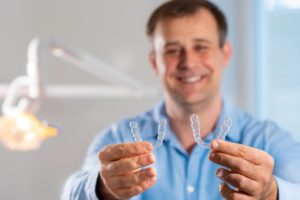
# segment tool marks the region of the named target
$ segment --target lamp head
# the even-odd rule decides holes
[[[27,113],[22,113],[15,116],[2,116],[0,119],[0,142],[6,147],[12,150],[16,150],[25,151],[30,150],[37,149],[43,141],[49,137],[57,136],[57,130],[40,121],[32,115]]]

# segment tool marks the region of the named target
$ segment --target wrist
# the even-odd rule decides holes
[[[96,189],[96,194],[98,198],[98,199],[103,200],[120,200],[116,198],[106,187],[101,178],[100,174],[98,174],[98,176],[95,191]]]
[[[273,178],[270,191],[268,195],[267,193],[266,199],[269,200],[276,200],[280,199],[277,197],[279,197],[278,192],[278,186],[276,181],[274,177]]]

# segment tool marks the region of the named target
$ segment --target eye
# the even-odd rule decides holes
[[[173,49],[169,48],[171,49],[166,49],[165,54],[168,55],[179,55],[181,50],[178,48],[171,48]]]
[[[198,52],[202,52],[208,49],[208,46],[204,45],[197,45],[196,47],[195,45],[195,50]]]

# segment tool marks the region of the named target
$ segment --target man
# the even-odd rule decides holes
[[[129,124],[130,119],[126,119],[112,126],[99,135],[94,141],[90,147],[82,170],[72,176],[66,184],[63,199],[120,199],[153,200],[168,199],[172,200],[195,199],[214,200],[223,199],[265,199],[269,200],[284,199],[297,199],[300,188],[300,173],[297,169],[300,165],[300,145],[292,140],[291,136],[271,122],[262,122],[243,112],[235,109],[226,102],[222,101],[220,88],[222,75],[231,57],[231,46],[226,39],[227,31],[227,26],[225,18],[221,11],[213,4],[208,1],[198,0],[179,0],[166,2],[154,11],[149,20],[147,27],[147,32],[152,44],[152,49],[149,56],[152,67],[164,87],[164,100],[151,110],[132,119],[139,123],[142,136],[144,141],[155,141],[158,119],[167,118],[168,126],[165,139],[162,145],[154,150],[150,142],[132,142]],[[205,149],[195,143],[190,127],[189,116],[194,113],[198,114],[201,121],[201,132],[206,141],[211,143],[210,149]],[[233,121],[233,126],[228,135],[226,141],[214,140],[225,117],[230,117]]]

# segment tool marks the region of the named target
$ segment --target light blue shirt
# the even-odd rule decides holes
[[[197,145],[193,148],[192,152],[188,154],[170,128],[167,128],[165,139],[162,145],[153,151],[157,162],[153,165],[157,171],[157,181],[155,185],[143,193],[131,199],[134,200],[159,200],[168,199],[177,200],[218,200],[222,198],[218,190],[218,186],[221,181],[215,176],[216,171],[219,166],[208,159],[210,149],[205,149]],[[294,200],[299,199],[300,183],[300,144],[295,141],[289,133],[279,128],[275,123],[268,121],[258,121],[248,114],[242,111],[235,109],[227,103],[223,103],[222,112],[219,118],[215,129],[206,139],[208,142],[215,138],[225,117],[230,117],[233,122],[232,127],[226,138],[227,141],[248,145],[268,152],[275,159],[274,175],[278,184],[280,200]],[[133,142],[129,126],[129,121],[134,120],[138,122],[143,140],[154,142],[157,132],[157,121],[160,119],[167,119],[164,104],[165,103],[161,102],[151,110],[145,113],[139,115],[132,119],[125,119],[118,123],[112,125],[97,136],[92,143],[89,148],[85,161],[81,170],[70,177],[66,183],[62,197],[62,199],[83,200],[96,200],[95,187],[99,171],[98,151],[108,144],[116,143]],[[191,130],[187,130],[187,134],[192,134]]]

